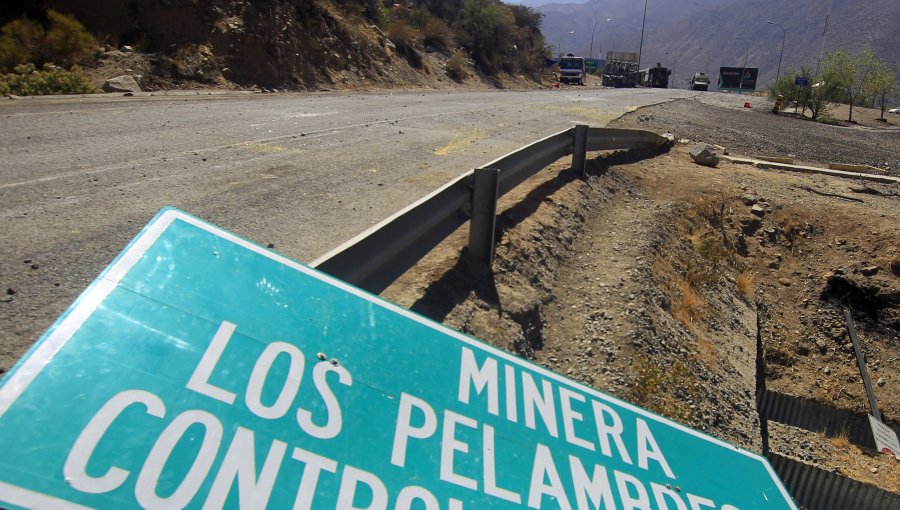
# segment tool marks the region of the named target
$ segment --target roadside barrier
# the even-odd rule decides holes
[[[572,155],[572,170],[584,178],[587,151],[635,149],[659,149],[671,143],[669,139],[648,131],[604,128],[591,128],[586,125],[578,125],[528,145],[460,176],[311,263],[313,267],[375,294],[383,290],[444,239],[470,219],[468,254],[490,266],[494,254],[497,200],[540,170],[561,158]]]
[[[770,452],[766,456],[796,502],[803,507],[812,510],[896,510],[900,507],[900,496],[823,469]]]

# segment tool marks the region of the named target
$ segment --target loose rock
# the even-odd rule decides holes
[[[101,88],[106,92],[141,92],[141,89],[136,80],[132,76],[126,75],[125,75],[107,79]]]
[[[719,158],[714,148],[710,145],[700,143],[702,144],[695,144],[690,151],[691,158],[698,164],[711,167],[716,167],[719,162]]]

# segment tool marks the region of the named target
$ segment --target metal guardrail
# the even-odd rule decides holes
[[[529,177],[561,158],[573,155],[572,169],[582,177],[585,172],[586,152],[597,150],[650,149],[664,147],[670,140],[648,131],[596,128],[579,125],[540,140],[464,174],[314,261],[311,266],[377,295],[450,234],[471,218],[469,253],[489,265],[493,257],[497,199],[516,187]]]

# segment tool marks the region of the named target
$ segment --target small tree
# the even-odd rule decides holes
[[[870,88],[871,75],[878,67],[879,62],[872,51],[867,49],[858,52],[855,57],[843,51],[836,51],[825,56],[822,62],[823,74],[830,75],[843,92],[845,97],[849,104],[848,122],[852,122],[853,106],[862,93]]]
[[[779,95],[783,96],[786,101],[793,101],[799,107],[810,110],[812,119],[817,120],[819,116],[825,113],[829,103],[837,99],[842,94],[839,86],[840,80],[832,74],[826,73],[814,78],[811,69],[804,67],[797,71],[788,72],[782,76],[770,87],[769,94],[773,100]],[[795,84],[795,77],[805,78],[808,85],[800,86]]]
[[[871,76],[870,84],[870,91],[880,104],[881,115],[881,119],[884,119],[884,113],[886,106],[886,98],[900,91],[900,85],[895,74],[886,66],[884,62],[879,61],[879,67],[875,70]]]
[[[38,23],[26,18],[20,18],[4,25],[0,31],[0,70],[11,70],[18,65],[37,61],[45,34],[43,27]]]

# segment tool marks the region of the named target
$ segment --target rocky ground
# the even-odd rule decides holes
[[[897,186],[765,170],[725,163],[714,169],[692,163],[688,144],[678,144],[665,154],[591,154],[589,180],[574,179],[564,161],[539,174],[501,200],[500,239],[491,277],[459,256],[467,233],[459,231],[383,294],[387,298],[576,379],[748,449],[760,452],[762,443],[755,403],[757,334],[763,343],[767,388],[858,412],[867,410],[865,392],[849,344],[840,306],[852,309],[884,416],[896,425],[900,417],[900,382],[896,368],[900,355],[900,205]],[[841,160],[878,165],[894,173],[900,166],[895,156],[899,132],[828,126],[733,108],[722,108],[688,100],[637,110],[613,124],[617,126],[675,132],[677,138],[724,144],[734,153],[757,154],[793,153],[807,162]],[[900,493],[900,462],[815,433],[772,427],[770,443],[774,450]]]

